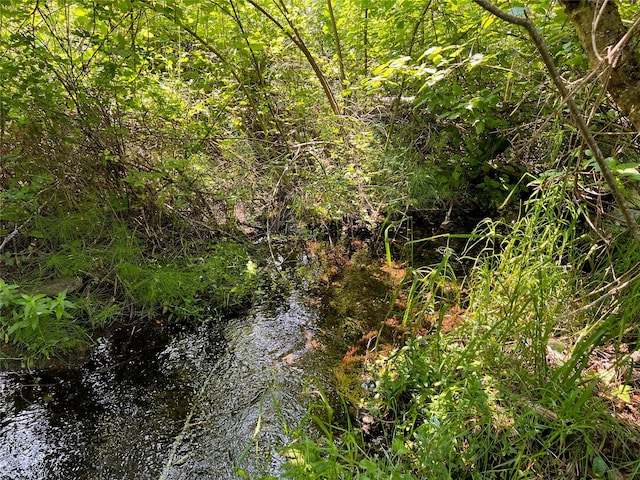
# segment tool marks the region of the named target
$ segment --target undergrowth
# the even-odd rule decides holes
[[[61,358],[87,347],[95,337],[124,322],[141,322],[204,321],[209,318],[221,316],[242,305],[252,296],[257,280],[257,265],[251,260],[250,252],[256,253],[258,248],[223,237],[190,238],[188,243],[163,236],[161,243],[147,232],[140,232],[126,215],[120,214],[92,199],[70,211],[29,213],[20,242],[13,250],[14,254],[3,257],[2,298],[0,305],[0,329],[3,339],[1,360],[20,360],[27,365],[33,365],[46,358]]]
[[[636,478],[640,473],[639,426],[622,414],[630,398],[630,352],[637,348],[637,333],[632,322],[638,315],[637,302],[621,302],[611,291],[621,283],[611,282],[611,268],[604,268],[601,254],[599,268],[594,268],[593,251],[599,245],[582,221],[589,212],[570,201],[565,181],[548,179],[532,186],[536,192],[513,222],[486,220],[472,237],[468,251],[459,256],[446,252],[438,265],[413,271],[405,322],[411,333],[404,345],[368,364],[368,374],[363,380],[369,392],[358,405],[350,405],[356,416],[345,425],[332,420],[332,408],[324,396],[310,411],[306,423],[318,425],[321,436],[316,440],[301,432],[282,452],[289,460],[284,470],[287,478],[330,479],[354,479],[617,478]],[[456,262],[477,249],[474,267],[454,295],[450,286]],[[443,322],[454,306],[466,308],[456,329],[443,329]],[[625,291],[631,294],[639,288],[637,279],[620,270],[613,277],[626,277]],[[419,328],[426,312],[431,315],[431,330],[427,333]],[[596,302],[584,289],[600,292]],[[611,361],[600,361],[607,351]],[[626,265],[633,270],[637,258]]]
[[[20,360],[27,366],[31,366],[36,359],[61,356],[81,347],[86,344],[87,336],[86,328],[74,321],[71,311],[77,309],[76,305],[66,299],[66,291],[61,291],[55,298],[42,294],[33,295],[19,292],[18,285],[6,283],[0,278],[0,336],[5,345],[11,343],[17,350],[20,357],[13,360]],[[8,359],[1,354],[6,348],[0,347],[0,362]]]

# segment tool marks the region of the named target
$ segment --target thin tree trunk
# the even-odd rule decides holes
[[[369,9],[365,7],[364,15],[364,26],[363,39],[364,61],[364,70],[363,75],[366,76],[368,75],[368,49],[369,45],[368,38],[368,29]]]
[[[304,55],[321,85],[333,112],[336,115],[340,115],[340,110],[326,77],[307,46],[299,32],[283,8],[280,9],[291,31],[287,30],[278,20],[261,6],[254,0],[248,0],[246,1],[259,11],[289,38],[298,48]]]
[[[346,81],[346,76],[344,66],[339,34],[332,4],[332,0],[327,0],[327,5],[330,17],[331,25],[333,33],[334,41],[339,65],[340,77],[343,87]]]

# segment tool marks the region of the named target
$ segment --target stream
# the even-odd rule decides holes
[[[335,368],[348,347],[340,317],[326,307],[325,300],[313,302],[309,287],[298,281],[291,288],[281,288],[265,293],[242,315],[232,319],[216,320],[178,330],[122,328],[109,338],[101,340],[84,363],[74,367],[36,371],[0,372],[0,480],[117,479],[236,479],[240,468],[249,476],[268,474],[278,476],[283,461],[276,449],[288,441],[288,432],[299,424],[309,403],[317,400],[316,386],[331,392]],[[358,282],[370,282],[364,286],[345,280],[364,304],[379,305],[378,313],[383,315],[388,287],[370,275],[359,274]]]

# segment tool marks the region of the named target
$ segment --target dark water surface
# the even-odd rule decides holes
[[[222,322],[214,321],[176,333],[124,330],[98,345],[84,364],[70,369],[33,372],[0,372],[0,480],[37,479],[222,479],[237,478],[233,470],[239,465],[251,475],[267,472],[277,473],[282,459],[272,453],[287,440],[285,425],[296,426],[313,394],[308,382],[309,374],[325,386],[331,383],[332,369],[343,353],[344,345],[336,345],[322,325],[318,311],[310,306],[303,291],[295,289],[285,294],[277,294],[260,302],[246,315]]]

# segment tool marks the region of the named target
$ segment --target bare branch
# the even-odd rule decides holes
[[[6,236],[2,243],[0,245],[0,254],[4,249],[5,247],[19,232],[17,225],[12,232]]]
[[[613,68],[616,68],[617,64],[622,52],[621,52],[624,47],[634,35],[636,31],[640,26],[640,16],[628,31],[613,48],[609,52],[611,58],[613,58],[613,62],[610,62]]]
[[[596,57],[599,61],[603,60],[598,51],[596,41],[596,33],[598,26],[600,20],[605,10],[608,0],[604,0],[604,1],[598,12],[594,17],[592,24],[591,40],[593,49]]]

